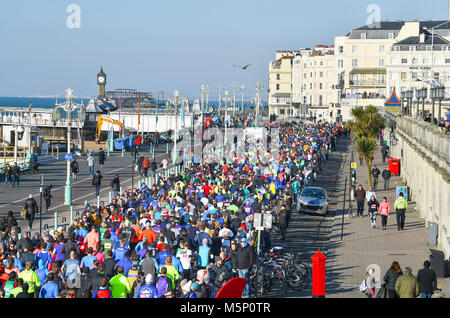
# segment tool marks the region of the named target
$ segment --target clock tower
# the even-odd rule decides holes
[[[103,98],[105,97],[106,89],[105,90],[106,82],[106,75],[103,71],[103,70],[102,66],[101,69],[99,73],[97,75],[98,94],[98,98]]]

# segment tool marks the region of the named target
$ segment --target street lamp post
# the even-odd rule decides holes
[[[72,112],[76,109],[85,106],[81,104],[76,104],[73,99],[74,99],[73,94],[73,89],[69,88],[65,90],[66,94],[66,100],[64,103],[55,105],[56,108],[62,108],[67,114],[67,154],[71,154],[71,118]],[[67,160],[67,172],[65,192],[65,200],[64,205],[72,205],[72,192],[70,170],[70,162],[71,161]]]
[[[235,112],[236,100],[236,91],[238,87],[236,83],[234,81],[233,84],[232,83],[231,87],[233,91],[233,117],[235,116]]]
[[[181,101],[181,99],[179,95],[179,91],[175,89],[174,93],[174,97],[169,99],[169,100],[173,105],[175,109],[175,131],[174,150],[174,156],[173,160],[174,164],[177,156],[177,149],[178,127],[178,120],[177,116],[178,112],[178,106],[180,105]]]
[[[240,87],[240,90],[242,94],[241,97],[242,97],[241,104],[241,112],[244,112],[244,93],[246,89],[246,88],[243,83]]]
[[[440,86],[436,88],[437,98],[439,101],[438,115],[437,120],[437,121],[438,126],[441,119],[441,111],[442,101],[445,97],[445,88],[444,86]],[[433,120],[434,122],[434,119]]]
[[[224,89],[221,83],[220,82],[217,88],[217,89],[219,93],[219,116],[220,114],[221,109],[222,107],[222,100],[221,98],[223,89]]]
[[[227,91],[225,91],[225,117],[224,121],[225,129],[224,143],[222,149],[222,158],[224,158],[224,149],[227,142],[227,132],[228,120],[227,116],[229,96],[229,92]]]
[[[203,125],[203,114],[204,102],[205,92],[206,90],[204,84],[202,84],[200,89],[201,93],[201,104],[200,108],[201,112],[201,122]]]

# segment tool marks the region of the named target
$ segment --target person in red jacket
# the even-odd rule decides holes
[[[383,197],[383,201],[380,203],[379,210],[379,214],[381,215],[382,221],[382,229],[385,230],[386,230],[387,222],[388,217],[391,211],[391,207],[386,197]]]

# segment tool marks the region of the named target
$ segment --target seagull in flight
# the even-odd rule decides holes
[[[234,65],[232,66],[240,68],[243,70],[247,70],[247,68],[251,65],[253,64],[248,64],[244,66]]]

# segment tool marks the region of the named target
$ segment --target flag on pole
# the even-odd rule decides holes
[[[31,113],[32,105],[32,100],[30,100],[29,108],[28,112]]]

